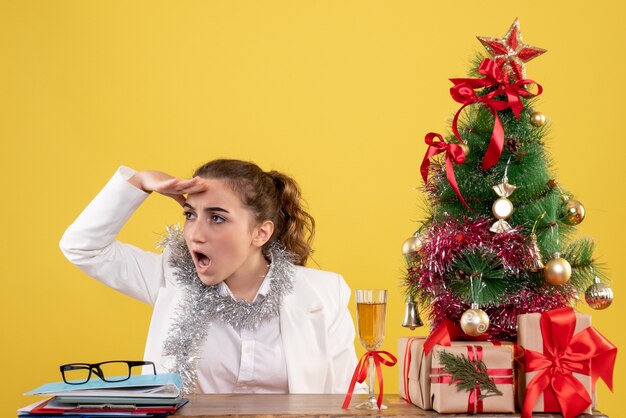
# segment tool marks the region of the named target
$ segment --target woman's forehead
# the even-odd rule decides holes
[[[210,207],[221,207],[225,209],[231,208],[234,209],[243,209],[243,204],[237,193],[232,188],[228,182],[224,180],[214,179],[203,179],[203,181],[207,183],[208,188],[205,192],[190,194],[185,201],[194,208],[197,209],[202,209]]]

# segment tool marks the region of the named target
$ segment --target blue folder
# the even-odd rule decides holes
[[[70,396],[122,396],[145,397],[174,398],[179,397],[182,391],[182,381],[179,375],[171,373],[169,374],[145,375],[136,375],[132,376],[127,380],[119,382],[106,382],[98,378],[93,378],[83,384],[73,385],[62,382],[47,383],[24,394],[27,395]]]

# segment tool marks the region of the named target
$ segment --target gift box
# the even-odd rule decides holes
[[[431,360],[431,355],[425,355],[424,350],[424,343],[427,338],[421,337],[410,338],[408,337],[401,337],[398,343],[399,379],[399,384],[398,388],[401,397],[423,409],[431,409],[429,375]]]
[[[431,374],[432,352],[425,354],[425,343],[427,339],[424,337],[401,337],[398,342],[399,380],[398,390],[401,397],[423,409],[433,409],[431,391]],[[453,341],[446,344],[455,347],[467,347],[468,343],[474,346],[487,347],[502,346],[507,347],[509,360],[512,356],[514,345],[509,342],[496,343],[484,342]],[[467,401],[466,406],[461,412],[467,412]],[[442,345],[436,345],[433,347],[445,347]],[[507,366],[510,370],[511,365]]]
[[[530,417],[533,412],[560,412],[566,418],[578,416],[583,413],[592,414],[595,381],[601,377],[612,389],[612,375],[617,349],[591,326],[591,316],[574,312],[573,308],[563,308],[541,313],[518,315],[518,343],[524,351],[524,371],[522,417]]]
[[[544,349],[542,332],[540,324],[542,314],[540,313],[518,315],[518,344],[525,350],[532,350],[538,352],[543,353]],[[532,409],[533,412],[561,412],[558,402],[554,401],[556,396],[549,386],[543,393],[539,394],[537,400]],[[578,333],[584,329],[591,326],[591,315],[576,313],[574,334]],[[591,398],[592,393],[591,382],[591,376],[579,373],[573,372],[573,376],[584,388]],[[522,388],[522,398],[525,398],[526,386],[539,372],[538,370],[532,371],[525,370]],[[592,406],[591,404],[581,412],[581,413],[592,414]]]
[[[450,347],[438,345],[433,348],[430,375],[432,408],[441,413],[465,413],[498,412],[511,413],[515,411],[514,345],[510,343],[461,341],[452,342]],[[447,356],[448,362],[443,358]]]

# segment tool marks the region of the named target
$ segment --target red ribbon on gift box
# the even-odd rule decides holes
[[[479,341],[487,341],[487,336],[471,337],[467,336],[456,323],[446,318],[438,327],[433,330],[424,343],[424,352],[427,356],[431,352],[435,345],[450,346],[452,341],[462,340]],[[498,345],[498,342],[493,342],[494,345]]]
[[[447,319],[446,319],[434,330],[433,330],[424,343],[424,351],[425,355],[428,355],[436,345],[449,346],[451,345],[451,341],[457,340],[463,333],[461,329],[453,322]]]
[[[414,342],[421,340],[420,338],[410,338],[407,340],[406,347],[404,357],[403,369],[404,397],[408,402],[413,403],[410,396],[409,387],[409,374],[411,363],[412,356],[411,351],[412,346]]]
[[[342,406],[342,410],[348,408],[355,388],[356,382],[363,383],[367,377],[368,367],[368,359],[371,357],[374,362],[379,385],[379,392],[377,400],[377,404],[379,409],[382,404],[383,392],[383,378],[381,364],[392,366],[397,363],[397,358],[387,351],[367,351],[360,359],[354,373],[347,393]],[[385,359],[383,355],[387,356],[390,359]]]
[[[524,107],[521,98],[527,98],[537,96],[542,93],[542,86],[531,80],[523,79],[511,84],[507,76],[502,73],[500,66],[490,59],[485,57],[477,71],[486,77],[480,78],[460,78],[450,79],[455,85],[449,90],[452,98],[463,105],[456,113],[452,125],[453,132],[458,139],[463,142],[458,130],[458,118],[463,109],[467,106],[476,103],[482,103],[494,115],[494,124],[490,141],[484,158],[481,167],[484,170],[491,168],[498,162],[504,145],[504,129],[497,113],[510,107],[518,121]],[[490,92],[480,97],[474,91],[479,88],[496,88]],[[537,93],[533,94],[526,89],[526,85],[537,85]],[[505,96],[506,100],[497,99],[498,96]]]
[[[488,369],[487,373],[491,378],[495,384],[514,384],[512,368],[495,368],[493,369]],[[467,412],[472,413],[478,413],[483,412],[483,400],[480,398],[481,394],[480,387],[477,385],[468,395],[468,407]],[[437,383],[454,384],[458,381],[453,381],[452,375],[445,375],[435,376],[441,374],[446,373],[446,368],[431,368],[431,383]],[[483,360],[483,347],[467,345],[468,355],[468,359],[473,363]],[[494,346],[499,346],[499,342],[493,342]]]
[[[575,311],[571,308],[562,308],[541,313],[540,325],[543,341],[543,353],[525,349],[525,360],[526,372],[539,371],[528,384],[522,410],[522,418],[529,418],[540,394],[544,393],[544,403],[546,411],[561,411],[565,418],[573,418],[582,413],[592,402],[590,395],[580,381],[573,376],[573,372],[591,376],[593,389],[598,378],[602,378],[610,389],[613,390],[612,378],[614,365],[618,349],[612,344],[593,327],[586,328],[575,335],[576,319]]]

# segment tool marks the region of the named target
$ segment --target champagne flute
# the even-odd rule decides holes
[[[356,290],[357,315],[358,329],[361,344],[368,352],[376,350],[380,347],[384,339],[386,298],[386,290],[372,289],[366,290]],[[377,400],[374,393],[375,373],[375,364],[371,355],[368,359],[368,383],[369,393],[367,401],[356,406],[357,409],[378,409]],[[381,405],[380,409],[386,409],[386,406]]]

